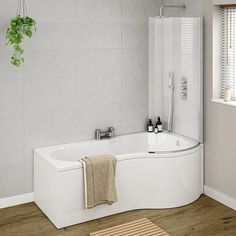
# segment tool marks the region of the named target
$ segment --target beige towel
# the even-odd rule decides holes
[[[100,156],[86,157],[81,159],[84,169],[84,175],[85,197],[85,205],[86,209],[95,207],[102,204],[111,204],[117,201],[117,198],[115,182],[116,158],[115,156],[107,155],[102,155]]]

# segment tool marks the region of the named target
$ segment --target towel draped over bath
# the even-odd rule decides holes
[[[84,181],[85,201],[85,205],[86,209],[92,208],[102,204],[107,204],[111,205],[113,203],[117,201],[117,197],[115,181],[116,161],[116,157],[111,155],[101,155],[99,156],[85,157],[80,160],[83,165],[84,171]]]

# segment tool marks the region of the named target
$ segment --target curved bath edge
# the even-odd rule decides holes
[[[139,159],[158,158],[176,158],[192,154],[193,153],[202,148],[202,144],[198,143],[198,144],[192,147],[186,149],[173,152],[146,152],[130,153],[117,156],[117,161],[120,162],[127,161],[131,161],[135,159]],[[44,155],[43,156],[44,158],[50,166],[59,172],[67,171],[77,169],[81,169],[82,165],[80,161],[68,161],[55,159],[51,154],[46,154]],[[40,152],[36,151],[34,156],[42,156],[41,154]]]

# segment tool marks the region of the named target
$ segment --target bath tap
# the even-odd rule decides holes
[[[109,127],[108,130],[103,131],[100,129],[96,129],[95,132],[95,139],[98,140],[105,139],[114,138],[115,136],[115,131],[114,127]]]

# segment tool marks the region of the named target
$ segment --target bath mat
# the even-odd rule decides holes
[[[146,218],[144,218],[139,220],[130,222],[125,224],[123,224],[113,227],[102,230],[92,233],[90,233],[90,236],[169,236],[169,234],[164,231],[159,227]]]

